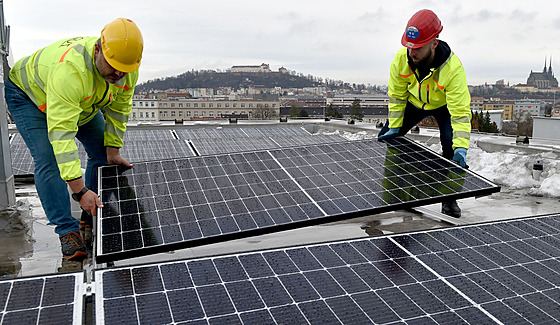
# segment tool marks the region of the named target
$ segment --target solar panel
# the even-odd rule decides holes
[[[15,133],[12,138],[10,145],[10,152],[13,174],[17,176],[32,175],[34,174],[34,161],[28,148],[22,137],[19,133]],[[87,155],[84,148],[79,141],[77,143],[78,151],[82,164],[82,168],[86,167],[87,160]]]
[[[34,162],[29,150],[20,134],[16,132],[13,136],[10,142],[10,154],[11,158],[12,170],[14,175],[30,175],[34,173]]]
[[[109,324],[125,320],[131,323],[176,322],[244,324],[372,324],[426,324],[527,324],[558,323],[560,319],[560,262],[560,215],[554,215],[508,221],[346,241],[342,241],[162,263],[95,271],[97,324]]]
[[[129,141],[154,141],[173,140],[177,139],[173,133],[173,130],[167,129],[148,129],[144,130],[140,129],[130,129],[125,132],[123,139],[125,143]]]
[[[192,157],[196,155],[191,146],[185,140],[170,139],[159,141],[149,140],[136,140],[127,142],[124,147],[120,150],[120,154],[132,163],[151,160],[157,160],[186,157]]]
[[[470,197],[499,191],[499,187],[405,138],[382,142],[368,140],[290,148],[176,159],[138,163],[131,169],[115,166],[102,167],[100,174],[100,196],[104,206],[99,212],[100,219],[97,226],[97,261],[101,262],[133,257],[226,240],[354,217],[362,215],[439,202],[446,199]]]
[[[83,296],[84,292],[83,273],[67,274],[0,281],[0,324],[8,324],[82,324]]]
[[[177,140],[171,130],[130,130],[125,133],[124,141],[125,145],[120,151],[121,155],[131,163],[142,161],[187,157],[191,157],[196,155],[189,143],[183,140]],[[34,174],[34,162],[29,150],[20,134],[15,133],[10,143],[10,148],[12,163],[12,167],[14,175],[30,175]],[[81,142],[76,141],[81,162],[82,168],[86,169],[87,159],[87,154]]]

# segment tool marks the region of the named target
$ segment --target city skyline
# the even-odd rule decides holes
[[[410,16],[420,9],[429,8],[438,14],[444,27],[440,38],[448,43],[461,60],[466,70],[468,83],[472,85],[491,84],[502,79],[511,85],[525,83],[531,70],[541,71],[545,58],[552,58],[553,71],[556,57],[560,61],[560,46],[555,40],[560,31],[560,2],[551,2],[543,6],[524,1],[487,1],[477,0],[466,3],[456,0],[443,3],[432,1],[404,1],[389,3],[354,0],[342,3],[332,0],[320,2],[285,0],[281,5],[253,0],[230,1],[186,2],[170,0],[156,3],[142,0],[117,2],[100,0],[93,5],[66,0],[57,1],[56,5],[38,0],[4,2],[5,23],[10,26],[11,55],[17,60],[59,39],[76,36],[97,36],[105,24],[118,17],[127,17],[137,22],[144,35],[145,47],[140,74],[140,82],[168,76],[174,76],[190,70],[226,69],[234,65],[252,65],[266,63],[274,70],[282,66],[303,74],[360,84],[387,85],[389,67],[395,53],[401,47],[400,39]]]

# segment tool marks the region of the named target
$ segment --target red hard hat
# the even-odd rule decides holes
[[[443,29],[441,22],[435,13],[431,10],[423,9],[414,14],[409,20],[401,41],[402,45],[408,48],[413,49],[419,48],[425,45],[437,37]]]

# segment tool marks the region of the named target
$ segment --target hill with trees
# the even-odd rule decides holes
[[[136,86],[136,91],[140,92],[143,91],[177,89],[196,88],[212,88],[229,87],[233,89],[248,88],[248,87],[267,88],[281,87],[284,88],[299,88],[325,86],[329,89],[347,88],[356,90],[369,89],[375,90],[376,86],[357,84],[352,84],[337,80],[326,78],[315,77],[311,75],[305,75],[291,71],[285,73],[275,72],[235,72],[208,70],[192,70],[176,76],[158,78],[141,83]]]

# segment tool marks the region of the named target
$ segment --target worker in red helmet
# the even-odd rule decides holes
[[[398,136],[404,135],[414,126],[428,116],[433,116],[437,122],[439,129],[443,156],[456,162],[466,168],[466,156],[470,140],[471,124],[470,95],[468,89],[465,72],[461,62],[451,50],[448,44],[437,38],[443,29],[442,22],[432,10],[423,9],[414,14],[409,20],[402,37],[401,42],[404,47],[397,52],[391,65],[388,87],[389,103],[388,121],[379,133],[378,140],[385,140]],[[451,200],[442,203],[442,213],[455,217],[461,217],[461,210],[455,200]]]

